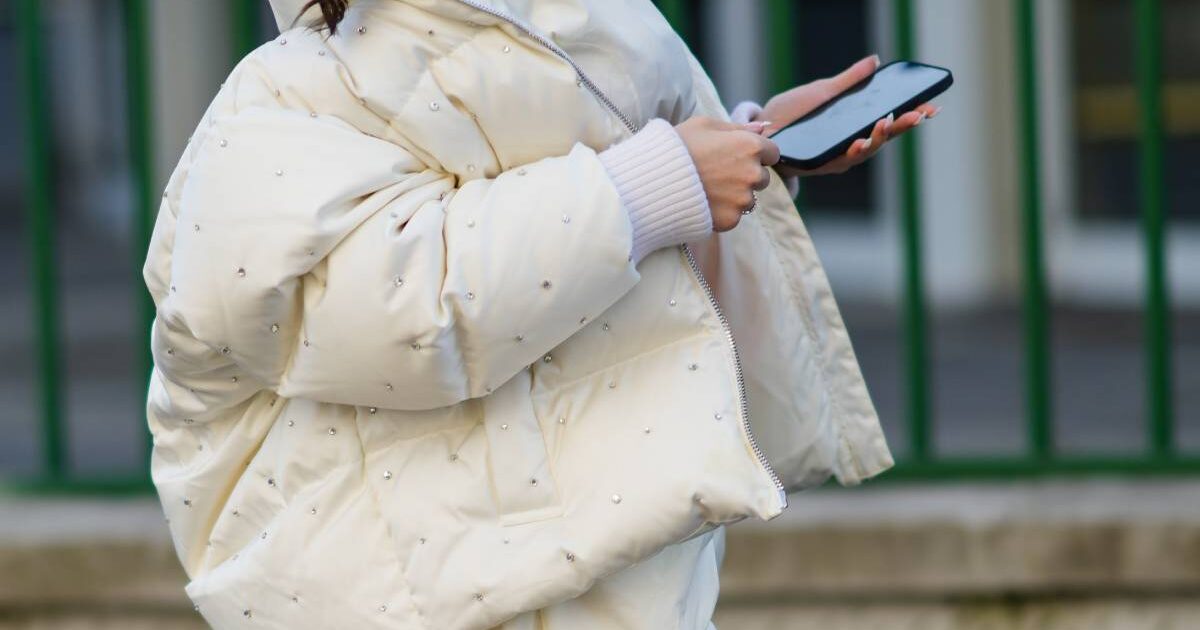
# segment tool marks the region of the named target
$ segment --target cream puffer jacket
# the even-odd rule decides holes
[[[151,468],[198,611],[215,627],[480,629],[585,592],[594,581],[724,522],[777,516],[791,493],[835,477],[847,485],[879,473],[892,462],[823,270],[783,183],[776,178],[736,229],[634,258],[630,220],[597,152],[620,142],[654,117],[676,123],[694,115],[726,116],[710,81],[649,0],[356,0],[336,36],[294,27],[248,56],[232,73],[201,122],[165,192],[144,274],[157,307],[148,416],[155,443]],[[275,0],[281,17],[297,9],[298,0]]]

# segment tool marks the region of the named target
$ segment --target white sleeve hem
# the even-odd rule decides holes
[[[630,220],[633,234],[631,256],[635,263],[657,249],[705,238],[712,232],[712,219],[704,189],[687,148],[672,125],[661,119],[653,119],[634,136],[600,153],[599,158],[613,181]]]

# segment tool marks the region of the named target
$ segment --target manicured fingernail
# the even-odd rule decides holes
[[[867,137],[862,143],[860,148],[860,152],[864,152],[870,148],[872,144],[872,139]]]
[[[745,124],[743,128],[746,130],[759,135],[765,135],[770,124],[770,121],[752,121]]]
[[[890,129],[894,122],[895,117],[893,113],[889,113],[889,115],[884,119],[884,131],[890,130]]]
[[[874,54],[870,56],[873,61],[874,67],[877,68],[881,65],[881,60],[878,54]]]
[[[923,112],[921,112],[918,117],[916,121],[914,122],[914,126],[920,125],[926,118],[926,114]]]

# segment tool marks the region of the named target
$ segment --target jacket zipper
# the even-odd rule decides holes
[[[774,470],[757,441],[750,423],[743,368],[730,325],[716,298],[711,286],[703,274],[693,253],[687,244],[680,244],[681,248],[685,254],[692,272],[701,286],[723,329],[732,356],[738,393],[742,430],[758,461],[777,489],[782,507],[787,505],[786,493],[782,482]],[[584,86],[613,114],[618,118],[631,133],[636,134],[640,129],[590,78],[584,71],[562,48],[521,21],[501,11],[476,0],[458,0],[458,2],[507,22],[557,56],[573,68],[580,84]]]
[[[787,507],[787,499],[783,484],[766,457],[754,434],[750,423],[748,403],[745,388],[745,380],[741,361],[729,322],[720,306],[710,285],[701,270],[692,251],[685,243],[681,247],[686,255],[691,270],[702,287],[722,326],[732,355],[735,372],[743,431],[756,457],[773,482],[778,492],[782,507]]]

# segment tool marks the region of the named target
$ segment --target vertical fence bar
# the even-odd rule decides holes
[[[57,275],[54,245],[54,227],[51,164],[51,140],[47,78],[41,41],[41,2],[37,0],[16,0],[15,26],[20,58],[20,91],[24,97],[23,125],[25,132],[27,184],[25,200],[31,260],[38,374],[36,379],[41,416],[41,447],[43,474],[51,483],[59,481],[66,475],[65,436],[60,399],[61,384],[60,374],[59,313],[57,295]]]
[[[800,76],[798,71],[796,43],[798,39],[797,33],[799,28],[800,6],[796,0],[767,0],[767,21],[766,25],[770,71],[769,76],[771,93],[776,93],[786,90],[796,85]]]
[[[1018,104],[1020,132],[1018,157],[1021,164],[1020,174],[1022,190],[1021,222],[1023,234],[1023,311],[1025,342],[1025,372],[1027,411],[1027,438],[1031,454],[1036,461],[1045,462],[1052,456],[1054,449],[1053,425],[1049,384],[1049,334],[1047,296],[1044,275],[1040,174],[1039,121],[1037,105],[1038,91],[1036,63],[1036,28],[1033,0],[1015,0]]]
[[[135,364],[140,399],[144,401],[152,362],[150,351],[150,331],[154,313],[153,302],[144,287],[142,269],[155,219],[154,168],[152,147],[153,119],[150,96],[150,64],[146,0],[123,0],[124,52],[126,66],[127,108],[127,127],[131,178],[133,225],[131,240],[134,284],[137,303],[135,309],[139,343],[138,358]],[[148,452],[151,447],[148,431],[145,435]]]
[[[230,9],[233,28],[233,59],[235,63],[258,46],[260,42],[260,2],[256,0],[231,0]]]
[[[900,207],[903,238],[904,292],[905,370],[910,457],[917,462],[926,461],[932,454],[930,412],[928,390],[927,328],[923,273],[921,227],[919,201],[920,187],[917,159],[917,142],[913,134],[906,134],[899,139]],[[897,52],[900,58],[909,59],[914,55],[913,9],[911,0],[893,0]]]
[[[1161,6],[1159,0],[1135,0],[1137,90],[1140,109],[1140,201],[1146,260],[1145,357],[1147,372],[1148,435],[1150,450],[1155,457],[1167,457],[1173,452],[1173,424],[1168,293],[1166,283],[1164,175],[1162,170],[1163,132],[1161,89]]]
[[[797,50],[798,34],[802,19],[800,2],[796,0],[767,0],[766,34],[768,41],[769,73],[770,91],[774,94],[790,89],[799,83],[802,75],[801,62]],[[801,180],[800,189],[794,201],[799,213],[804,214],[804,188]]]

